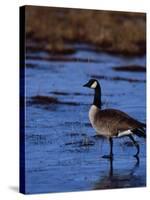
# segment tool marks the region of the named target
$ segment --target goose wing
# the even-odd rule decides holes
[[[123,135],[131,134],[132,133],[136,133],[136,130],[140,130],[144,131],[143,127],[146,127],[146,125],[131,117],[127,114],[119,110],[113,109],[104,109],[106,110],[101,110],[97,113],[96,120],[98,123],[99,121],[101,125],[106,127],[106,129],[109,129],[110,133],[111,131],[112,136],[122,136],[121,133],[123,133]]]

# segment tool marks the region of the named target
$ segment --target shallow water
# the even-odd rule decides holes
[[[80,45],[76,45],[77,52],[69,57],[82,58],[88,59],[90,62],[82,62],[78,61],[74,62],[52,61],[42,59],[48,56],[45,52],[33,53],[29,53],[26,62],[26,71],[25,75],[26,79],[26,122],[25,126],[26,136],[25,140],[26,150],[26,161],[25,165],[26,171],[26,193],[34,193],[57,192],[101,189],[114,188],[137,187],[146,185],[146,146],[144,138],[135,138],[140,144],[141,153],[138,160],[133,156],[136,150],[134,146],[129,142],[128,138],[115,139],[114,152],[115,157],[112,163],[106,159],[102,159],[102,155],[107,154],[109,150],[108,142],[101,138],[92,137],[96,134],[93,129],[89,124],[88,111],[93,100],[93,91],[81,86],[92,77],[99,77],[102,89],[102,98],[103,108],[114,108],[121,109],[142,122],[146,122],[146,97],[145,84],[146,76],[145,72],[122,72],[113,70],[113,67],[129,65],[146,65],[146,61],[145,57],[129,58],[88,51]],[[51,104],[37,103],[32,102],[31,98],[38,95],[52,97],[56,97],[59,101],[64,103]],[[98,62],[92,62],[89,60],[95,60]],[[120,77],[116,81],[114,77]],[[39,59],[33,57],[38,55]],[[69,104],[73,102],[78,104]]]

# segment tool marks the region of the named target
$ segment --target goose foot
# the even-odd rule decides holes
[[[109,155],[106,155],[102,156],[102,158],[107,159],[113,159],[113,154]]]

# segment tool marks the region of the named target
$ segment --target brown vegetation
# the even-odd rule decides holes
[[[146,72],[146,67],[141,66],[137,65],[130,65],[128,66],[122,66],[114,67],[112,68],[116,71],[124,71],[127,72],[125,71],[132,72]]]
[[[32,56],[28,55],[27,54],[26,59],[39,60],[55,61],[60,62],[88,62],[99,63],[100,61],[100,60],[88,58],[76,57],[66,57],[61,55],[57,56],[59,55],[48,56],[50,57],[44,56],[46,57],[42,56],[43,57],[39,56]],[[28,65],[28,67],[31,67],[31,65]],[[32,66],[33,68],[33,65]]]
[[[78,106],[79,104],[80,103],[72,102],[64,102],[60,101],[55,97],[53,97],[47,96],[38,95],[36,96],[31,97],[30,101],[27,103],[29,103],[33,105],[35,104],[36,105],[43,105],[58,104],[69,105],[74,106]]]
[[[33,47],[30,46],[30,49],[35,48],[39,48],[50,52],[51,53],[73,53],[74,49],[67,45],[68,43],[79,42],[91,44],[95,46],[98,51],[100,50],[112,53],[117,53],[127,55],[141,55],[145,54],[146,48],[146,15],[143,13],[116,12],[110,11],[103,11],[76,9],[58,8],[42,7],[30,6],[26,6],[26,35],[27,39],[36,41],[36,45]]]

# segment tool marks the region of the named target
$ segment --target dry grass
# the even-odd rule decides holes
[[[112,53],[120,53],[126,55],[140,55],[145,53],[146,49],[146,14],[142,13],[115,12],[109,11],[100,11],[88,10],[76,9],[56,8],[44,7],[26,6],[26,35],[27,39],[33,39],[38,41],[39,46],[51,52],[69,52],[73,50],[65,44],[69,42],[79,42],[91,44],[95,46],[97,50],[106,51]]]

